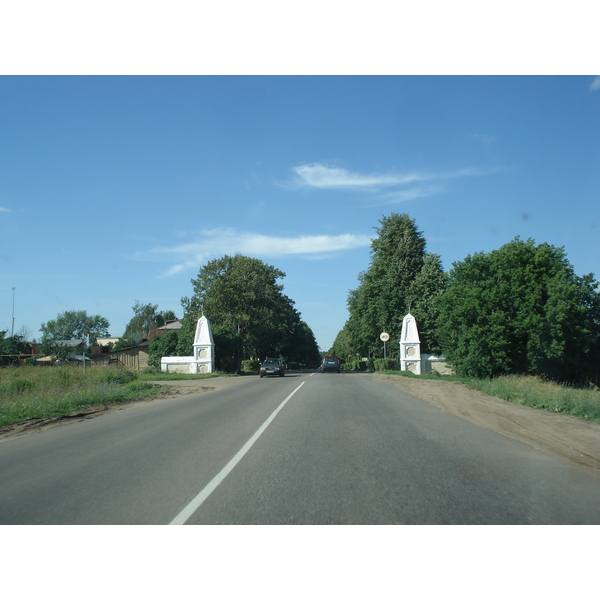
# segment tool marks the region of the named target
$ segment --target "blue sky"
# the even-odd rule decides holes
[[[122,335],[137,300],[181,313],[180,298],[193,294],[190,280],[208,260],[237,252],[258,258],[285,271],[284,290],[314,332],[321,349],[328,350],[347,317],[347,292],[357,286],[357,274],[369,266],[369,243],[380,218],[393,212],[410,214],[427,239],[427,250],[441,255],[445,270],[474,252],[491,251],[517,236],[564,247],[577,274],[600,273],[600,78],[585,76],[98,76],[0,76],[0,329],[11,330],[13,291],[15,287],[15,333],[25,326],[39,339],[39,326],[67,310],[82,310],[108,318],[112,335]]]

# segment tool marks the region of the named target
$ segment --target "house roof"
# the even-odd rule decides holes
[[[108,354],[115,354],[126,351],[136,348],[144,348],[149,346],[150,342],[149,340],[143,340],[138,344],[117,350],[113,350]]]
[[[54,342],[56,345],[68,347],[76,347],[82,344],[82,340],[80,339],[71,339],[69,340],[57,340]]]
[[[150,341],[153,337],[163,335],[169,331],[178,330],[182,329],[182,324],[181,319],[177,320],[169,321],[167,323],[148,332],[147,340]]]

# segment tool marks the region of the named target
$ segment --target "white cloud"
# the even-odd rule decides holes
[[[493,167],[485,170],[474,168],[465,168],[447,172],[417,172],[401,174],[395,173],[385,173],[357,174],[342,168],[337,168],[317,163],[299,165],[291,170],[296,174],[295,186],[316,188],[321,190],[332,189],[350,189],[370,194],[370,200],[366,205],[373,206],[400,203],[430,196],[443,190],[444,186],[448,181],[462,177],[471,177],[491,174],[502,170],[497,167]],[[478,139],[477,134],[473,134],[474,139]]]
[[[184,265],[175,265],[166,270],[167,271],[163,274],[166,276],[170,276],[175,274],[179,272],[184,269]]]
[[[596,76],[593,82],[591,83],[590,88],[591,91],[595,91],[599,89],[600,89],[600,76]]]
[[[340,189],[355,188],[361,190],[375,190],[385,187],[396,186],[426,180],[431,176],[420,174],[384,174],[380,173],[370,174],[360,174],[352,173],[345,169],[330,167],[322,164],[314,163],[296,166],[291,170],[298,176],[297,183],[301,185],[323,189]]]
[[[7,213],[10,212],[11,212],[10,209],[0,206],[0,213],[3,212]]]
[[[393,204],[400,203],[421,198],[428,197],[440,191],[443,187],[439,186],[425,186],[423,187],[418,187],[409,189],[390,192],[384,195],[380,202],[375,204]]]
[[[230,228],[201,231],[195,241],[169,247],[157,247],[144,252],[139,252],[133,257],[139,260],[174,263],[163,273],[163,277],[171,276],[187,268],[197,268],[208,260],[225,254],[232,255],[237,253],[268,258],[287,256],[295,256],[312,259],[321,259],[334,253],[370,245],[371,237],[362,235],[344,234],[335,236],[321,235],[310,235],[294,237],[280,237],[249,233],[242,233]]]

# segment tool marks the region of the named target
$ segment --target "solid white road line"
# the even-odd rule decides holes
[[[170,523],[170,525],[183,525],[202,504],[233,469],[263,433],[279,412],[285,405],[302,386],[306,382],[302,382],[278,407],[248,441],[229,462],[207,485]]]

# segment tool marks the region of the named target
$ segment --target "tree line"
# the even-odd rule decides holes
[[[423,352],[443,354],[458,375],[490,378],[502,374],[533,374],[556,380],[580,382],[597,372],[600,361],[600,287],[593,274],[577,276],[563,248],[517,238],[491,252],[474,254],[454,263],[448,273],[444,272],[440,256],[426,251],[426,239],[410,215],[393,213],[381,219],[371,246],[369,267],[358,275],[358,286],[347,294],[348,318],[329,351],[346,360],[365,357],[381,358],[384,352],[378,335],[386,330],[395,342],[400,336],[402,319],[410,311],[418,323]],[[215,259],[202,266],[192,282],[193,295],[181,299],[183,311],[182,328],[154,338],[149,347],[152,365],[159,366],[162,355],[192,355],[196,321],[204,313],[211,322],[218,370],[237,371],[242,360],[280,356],[290,363],[303,364],[320,361],[320,353],[312,331],[283,291],[284,272],[259,260],[238,254]],[[109,324],[105,318],[82,311],[69,311],[42,325],[42,353],[62,357],[72,350],[58,345],[58,340],[107,337]],[[177,317],[173,311],[159,311],[157,305],[137,303],[133,307],[134,315],[115,349],[136,345],[153,329]],[[9,354],[24,349],[20,336],[8,338],[0,331],[0,354]],[[388,356],[398,356],[398,343],[388,343]]]
[[[294,306],[294,302],[283,293],[283,286],[280,282],[285,276],[284,272],[257,259],[238,254],[213,260],[200,268],[197,278],[192,279],[193,295],[181,299],[184,315],[181,328],[153,338],[149,346],[149,365],[160,368],[160,359],[166,355],[189,356],[193,354],[193,344],[197,319],[204,314],[210,319],[215,344],[216,369],[236,372],[244,359],[261,360],[268,356],[284,358],[289,364],[303,365],[319,361],[320,353],[314,334]],[[80,339],[87,335],[93,343],[97,337],[109,337],[109,321],[100,315],[88,315],[86,311],[66,311],[42,326],[41,353],[65,360],[74,351],[60,342],[65,340]],[[150,331],[178,318],[172,310],[159,311],[157,305],[136,302],[133,307],[134,315],[129,322],[121,339],[109,349],[116,350],[135,346],[146,339]]]
[[[442,353],[458,374],[482,378],[506,374],[533,374],[560,381],[582,382],[598,371],[600,360],[600,304],[599,285],[592,274],[576,276],[563,248],[518,238],[489,253],[477,253],[453,264],[448,274],[443,271],[440,256],[427,252],[425,238],[408,214],[392,214],[381,219],[371,246],[370,266],[358,276],[359,286],[349,292],[347,303],[349,317],[336,338],[330,352],[346,358],[383,356],[379,334],[386,330],[395,340],[400,337],[402,319],[410,311],[417,321],[423,352]],[[390,344],[392,352],[398,352],[398,344]]]

